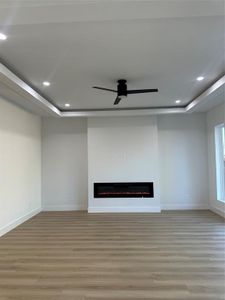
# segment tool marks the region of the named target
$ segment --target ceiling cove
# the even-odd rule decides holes
[[[81,110],[77,110],[65,111],[61,110],[54,105],[48,100],[35,90],[23,80],[14,73],[7,67],[4,64],[0,63],[0,82],[1,86],[12,91],[14,96],[21,96],[17,104],[25,108],[44,116],[69,117],[83,117],[106,116],[129,116],[138,115],[136,116],[147,115],[174,114],[189,113],[193,112],[198,111],[198,107],[207,102],[209,97],[215,93],[217,93],[221,96],[222,102],[224,99],[225,74],[222,76],[195,98],[191,102],[185,106],[181,107],[167,107],[130,108],[103,109]],[[7,95],[4,97],[13,102],[15,98],[13,99],[8,98]],[[30,104],[30,110],[28,104]]]

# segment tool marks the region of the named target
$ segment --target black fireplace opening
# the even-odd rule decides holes
[[[94,183],[94,198],[153,198],[154,196],[154,191],[153,182],[128,182],[110,183],[106,182],[108,183]]]

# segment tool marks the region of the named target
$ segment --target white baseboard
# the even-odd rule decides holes
[[[88,213],[160,213],[161,211],[160,207],[156,206],[157,207],[89,207],[88,209]]]
[[[74,211],[87,210],[87,208],[83,207],[80,205],[55,205],[51,206],[43,206],[42,211]]]
[[[188,204],[183,205],[181,204],[167,204],[169,205],[164,205],[160,208],[163,210],[205,210],[209,209],[209,206],[206,204],[196,204],[198,205]]]
[[[9,223],[5,226],[1,228],[0,229],[0,237],[12,230],[23,223],[28,220],[42,211],[42,209],[40,208],[38,209],[36,209],[25,215],[21,217],[20,217],[13,221]]]
[[[225,212],[219,209],[214,207],[210,207],[210,210],[216,214],[217,214],[222,217],[225,218]]]

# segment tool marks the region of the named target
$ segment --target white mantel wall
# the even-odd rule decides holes
[[[153,117],[99,118],[90,118],[88,121],[88,159],[89,197],[88,212],[159,212],[160,208],[158,156],[158,142],[157,117]],[[97,199],[93,197],[93,186],[94,182],[154,182],[155,198],[106,198]]]

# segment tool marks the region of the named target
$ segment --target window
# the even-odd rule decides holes
[[[216,173],[217,191],[217,200],[225,202],[225,131],[224,124],[215,127],[215,143],[216,149],[215,147],[216,153]]]

